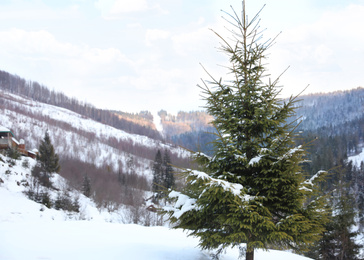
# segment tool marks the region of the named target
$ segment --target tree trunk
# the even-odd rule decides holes
[[[246,252],[246,260],[254,260],[254,249],[250,250],[251,251],[247,250]]]

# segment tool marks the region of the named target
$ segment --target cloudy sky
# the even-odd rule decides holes
[[[47,0],[0,0],[0,69],[29,80],[36,81],[50,88],[102,108],[116,109],[129,112],[164,109],[170,112],[199,110],[203,104],[197,84],[207,77],[200,64],[218,78],[226,76],[220,65],[226,64],[226,57],[215,49],[219,46],[218,38],[208,29],[213,29],[222,34],[227,33],[223,26],[229,26],[222,18],[223,10],[231,13],[231,4],[237,12],[241,11],[241,0],[73,0],[53,1]],[[268,69],[273,79],[290,66],[280,81],[285,96],[298,93],[310,84],[305,94],[350,89],[364,85],[364,0],[247,0],[247,13],[250,18],[266,4],[260,16],[262,28],[267,28],[264,34],[266,40],[282,31],[270,53]]]

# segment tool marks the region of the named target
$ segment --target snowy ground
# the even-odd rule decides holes
[[[173,230],[166,227],[147,227],[130,224],[122,224],[121,220],[125,219],[120,212],[116,214],[112,214],[105,211],[100,212],[88,198],[80,196],[81,210],[80,214],[72,214],[47,208],[42,205],[28,199],[22,192],[25,188],[22,184],[29,179],[30,169],[22,167],[23,161],[17,161],[15,165],[10,168],[6,158],[1,155],[0,168],[0,178],[4,182],[0,184],[0,260],[31,260],[35,259],[64,260],[118,259],[137,260],[142,259],[157,260],[204,260],[210,259],[208,252],[202,251],[197,247],[199,241],[195,238],[189,237],[181,230]],[[272,260],[305,260],[309,259],[286,252],[271,251],[257,251],[254,259],[259,260],[267,259]],[[238,259],[238,251],[230,248],[222,258],[224,260]],[[36,162],[31,159],[27,159],[30,166]]]
[[[55,260],[74,259],[85,259],[89,260],[110,259],[144,259],[153,260],[168,259],[179,260],[194,259],[199,260],[210,259],[207,252],[203,252],[196,247],[198,241],[193,238],[187,238],[185,233],[178,230],[173,230],[163,227],[145,227],[129,224],[128,225],[122,224],[82,221],[37,221],[24,221],[20,222],[0,222],[0,259],[16,259],[20,260],[27,259],[51,259]],[[256,254],[256,260],[270,259],[271,260],[302,260],[307,258],[293,255],[289,253],[274,251],[269,252],[259,251]],[[224,260],[237,259],[238,252],[230,249],[223,258]]]
[[[136,225],[87,221],[63,221],[41,220],[25,221],[4,221],[0,222],[0,259],[18,260],[29,259],[43,259],[62,260],[66,259],[70,260],[75,259],[97,260],[102,259],[121,259],[176,260],[194,259],[199,260],[210,259],[207,252],[203,252],[196,247],[198,240],[194,238],[189,238],[180,230],[171,230],[165,227],[145,227]],[[300,260],[309,259],[288,253],[276,251],[265,252],[263,251],[256,251],[256,260],[268,259],[273,260]],[[222,259],[227,260],[237,259],[238,253],[236,250],[229,250]]]
[[[358,167],[360,167],[362,161],[364,161],[364,150],[363,148],[362,152],[356,155],[352,156],[349,157],[348,160],[354,162],[352,163]]]
[[[166,227],[145,227],[131,224],[109,223],[98,217],[88,220],[69,220],[63,212],[44,208],[38,204],[29,200],[20,193],[14,193],[0,186],[0,259],[13,260],[35,259],[70,260],[75,259],[80,260],[119,259],[178,260],[193,259],[200,260],[209,259],[208,252],[204,252],[197,248],[198,240],[188,236],[180,230],[173,230]],[[303,260],[307,258],[285,252],[273,251],[256,251],[256,260],[268,259],[273,260]],[[237,250],[228,250],[222,259],[227,260],[237,259],[238,255]]]

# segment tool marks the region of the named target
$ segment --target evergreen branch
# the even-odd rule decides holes
[[[264,8],[265,8],[266,4],[263,5],[263,6],[256,14],[248,25],[247,27],[248,27],[253,23],[254,23],[256,19],[257,19]]]
[[[290,67],[289,65],[278,77],[274,80],[272,86],[275,86],[278,82],[280,78]]]

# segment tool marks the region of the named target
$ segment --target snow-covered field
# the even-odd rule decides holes
[[[30,260],[35,259],[70,260],[75,259],[80,260],[121,259],[140,260],[144,259],[149,260],[182,260],[191,259],[199,260],[210,259],[207,252],[203,252],[196,247],[198,241],[194,238],[188,238],[185,233],[179,230],[171,230],[165,227],[146,227],[129,224],[128,225],[122,224],[82,221],[24,221],[20,222],[0,222],[0,259],[13,259],[21,260],[26,259]],[[260,260],[266,259],[275,260],[300,260],[309,259],[303,257],[284,252],[274,251],[267,252],[263,251],[257,251],[255,259]],[[229,250],[221,259],[228,260],[237,259],[239,253],[235,250]]]
[[[1,159],[0,166],[0,178],[4,181],[0,185],[0,260],[33,260],[37,259],[64,260],[120,259],[135,260],[143,259],[152,260],[162,260],[191,259],[199,260],[210,259],[209,252],[202,251],[197,247],[198,239],[189,236],[181,230],[174,230],[167,227],[147,227],[131,224],[123,224],[121,213],[110,213],[96,209],[92,201],[80,194],[81,212],[72,214],[62,211],[47,208],[42,205],[28,199],[23,193],[25,188],[22,184],[29,180],[30,168],[36,162],[31,159],[27,159],[30,167],[23,167],[24,158],[10,168],[6,157],[0,155]],[[286,252],[257,250],[255,260],[303,260],[307,258]],[[237,259],[239,254],[236,249],[228,249],[222,260],[230,260]],[[58,184],[62,183],[61,177],[56,177]]]

